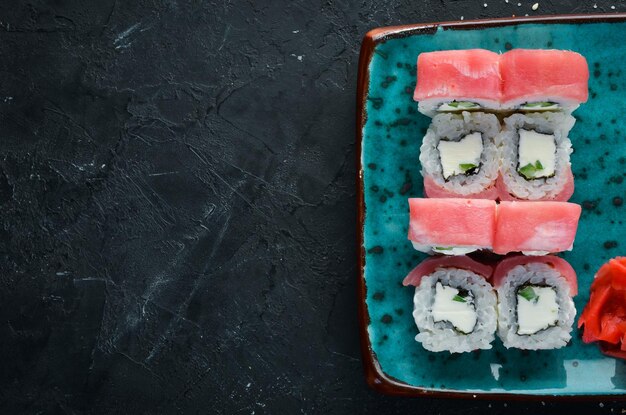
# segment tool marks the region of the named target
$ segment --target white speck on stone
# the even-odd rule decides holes
[[[503,406],[506,407],[508,406],[507,403],[504,403]]]
[[[543,401],[541,401],[542,406],[545,406],[545,402]]]
[[[521,3],[517,3],[517,6],[520,7],[521,5]]]
[[[528,17],[530,15],[526,13],[525,16]]]
[[[103,164],[102,163],[101,168],[105,168],[106,166],[106,164]]]
[[[604,406],[604,405],[601,401],[599,404],[600,409],[601,408],[605,407]]]
[[[488,5],[489,4],[485,3],[483,5],[484,8],[488,7]]]
[[[460,19],[462,22],[464,20],[464,16],[461,16]]]
[[[598,5],[597,7],[597,4],[594,4],[593,7],[595,9],[597,9]]]
[[[474,394],[473,396],[472,394],[473,398],[476,398],[478,396]]]
[[[293,30],[292,33],[295,34],[299,33],[301,31],[299,30]]]
[[[508,5],[509,1],[510,0],[505,0],[505,4],[506,2]]]
[[[615,10],[615,6],[613,4],[610,8],[613,10]]]
[[[250,388],[251,384],[252,383],[248,383],[246,386],[246,388]]]
[[[536,11],[539,7],[539,3],[534,3],[536,4],[533,4],[531,8],[532,8],[533,11]]]
[[[302,62],[305,55],[301,55],[291,54],[291,56],[296,57],[298,61]]]

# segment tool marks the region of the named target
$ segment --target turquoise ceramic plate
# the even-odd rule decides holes
[[[626,362],[602,356],[596,346],[583,344],[576,329],[570,345],[562,350],[529,352],[504,348],[497,339],[492,350],[459,355],[426,352],[414,339],[417,331],[411,316],[413,289],[401,285],[402,278],[424,258],[407,242],[408,212],[407,198],[423,196],[418,154],[421,139],[430,119],[418,113],[412,95],[415,86],[416,58],[419,53],[437,50],[479,48],[500,51],[516,48],[549,48],[575,50],[586,57],[590,67],[590,99],[575,112],[577,122],[570,135],[575,151],[571,159],[575,176],[576,191],[571,201],[583,205],[583,210],[574,250],[563,255],[578,272],[580,292],[575,301],[579,313],[587,302],[594,271],[612,256],[626,255],[626,145],[626,15],[616,16],[567,16],[526,19],[451,23],[378,29],[368,33],[363,44],[359,71],[358,140],[360,146],[359,201],[361,324],[362,345],[368,382],[381,392],[401,394],[444,394],[454,396],[557,397],[618,395],[626,393]]]

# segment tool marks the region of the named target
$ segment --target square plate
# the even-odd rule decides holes
[[[584,345],[576,328],[569,346],[559,350],[538,351],[506,350],[497,338],[492,349],[462,354],[430,353],[414,340],[417,331],[412,316],[414,290],[401,284],[405,275],[423,259],[424,255],[413,250],[407,238],[409,197],[423,197],[419,160],[419,145],[431,119],[419,113],[412,96],[415,85],[416,59],[419,53],[437,50],[481,48],[498,52],[514,48],[548,48],[574,50],[586,57],[590,66],[589,100],[574,113],[577,121],[570,135],[575,151],[571,156],[576,188],[572,201],[584,207],[573,251],[561,255],[577,270],[580,290],[575,302],[579,315],[589,297],[589,286],[598,267],[610,258],[626,252],[626,136],[626,122],[623,117],[626,84],[626,15],[596,15],[592,16],[561,16],[440,23],[376,29],[365,35],[360,55],[357,108],[358,201],[360,332],[367,381],[373,388],[384,393],[410,395],[440,395],[449,397],[554,398],[619,398],[626,393],[626,362],[603,356],[595,345]]]

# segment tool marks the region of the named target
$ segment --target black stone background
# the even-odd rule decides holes
[[[368,389],[363,378],[357,331],[355,199],[355,101],[358,53],[362,37],[370,28],[396,24],[518,15],[626,11],[626,5],[607,1],[539,1],[539,10],[531,11],[532,1],[481,0],[401,1],[365,0],[358,1],[40,0],[21,2],[4,0],[0,7],[0,414],[221,413],[225,414],[368,413],[553,413],[560,408],[573,413],[622,413],[620,403],[567,404],[409,399],[382,396]]]

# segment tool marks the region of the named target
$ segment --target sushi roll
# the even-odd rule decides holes
[[[410,216],[408,238],[416,250],[430,254],[439,253],[447,255],[461,255],[481,249],[492,249],[496,218],[496,204],[494,200],[474,199],[436,198],[409,198]]]
[[[534,350],[545,349],[556,349],[565,346],[571,338],[571,332],[576,312],[572,297],[577,294],[577,283],[575,271],[567,261],[554,256],[536,257],[516,256],[505,259],[498,264],[494,272],[493,282],[498,295],[498,334],[505,347]]]
[[[499,200],[546,200],[567,201],[574,192],[574,184],[570,161],[572,150],[571,143],[567,136],[576,121],[571,115],[552,112],[539,113],[515,114],[504,119],[504,127],[495,140],[500,152],[500,176],[498,180]]]
[[[496,115],[479,112],[465,112],[459,113],[443,113],[435,116],[422,142],[419,159],[421,163],[425,194],[429,197],[453,197],[495,199],[499,196],[496,184],[499,169],[498,150],[495,143],[496,137],[500,131],[500,125]]]
[[[404,286],[411,285],[416,286],[414,298],[414,307],[413,316],[419,332],[415,338],[426,349],[434,352],[447,351],[451,353],[468,352],[479,349],[490,349],[495,336],[497,322],[496,313],[496,296],[492,286],[488,281],[492,273],[492,268],[464,256],[456,257],[439,257],[427,259],[410,272],[403,282]]]
[[[480,49],[454,50],[422,53],[418,56],[417,65],[417,81],[413,99],[419,102],[418,107],[419,111],[431,117],[440,112],[457,112],[465,110],[498,109],[501,92],[501,82],[499,70],[499,54],[490,51]]]
[[[571,51],[515,49],[500,55],[499,68],[502,81],[502,108],[506,110],[525,111],[564,111],[570,113],[577,108],[579,104],[587,101],[589,72],[586,60],[582,55]]]
[[[497,208],[497,216],[495,234],[493,244],[493,251],[498,254],[506,254],[510,252],[521,252],[527,255],[535,256],[571,250],[573,245],[581,212],[581,205],[565,202],[512,202],[502,201]]]

